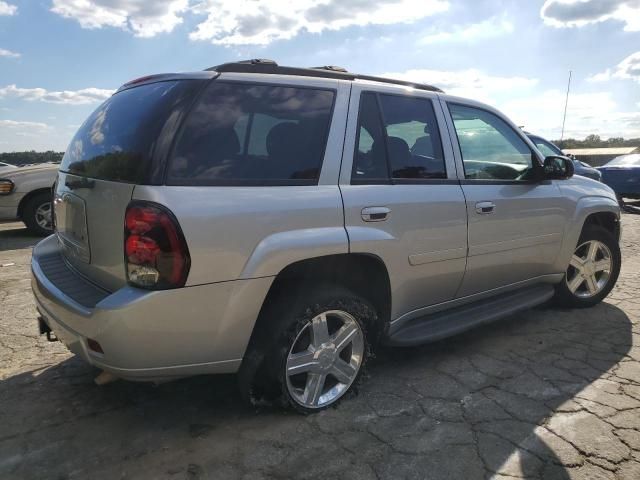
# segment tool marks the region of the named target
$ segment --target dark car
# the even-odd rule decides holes
[[[569,155],[565,154],[560,148],[551,142],[541,137],[527,133],[527,135],[545,157],[552,155],[559,155],[566,156],[572,159],[574,166],[574,174],[584,176],[595,180],[602,181],[602,174],[597,169],[592,167],[586,163],[578,160]]]
[[[640,199],[640,154],[630,154],[616,157],[605,165],[598,168],[602,175],[602,181],[614,190],[619,197],[635,199]]]

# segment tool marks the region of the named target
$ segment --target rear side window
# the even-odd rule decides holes
[[[192,97],[202,82],[195,80],[158,82],[124,90],[114,95],[102,104],[82,125],[72,140],[63,158],[60,169],[66,172],[93,178],[131,183],[145,183],[145,179],[151,169],[153,150],[164,126],[170,119],[172,113],[178,105]]]
[[[317,183],[325,150],[335,93],[329,90],[231,82],[214,81],[207,89],[187,119],[177,140],[170,164],[166,183],[172,185],[305,185]]]
[[[445,164],[442,146],[432,102],[427,99],[365,92],[361,96],[358,127],[358,136],[352,175],[354,183],[373,183],[381,181],[388,183],[390,178],[398,183],[409,180],[442,179],[446,178]]]

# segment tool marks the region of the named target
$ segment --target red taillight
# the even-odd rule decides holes
[[[136,201],[131,203],[127,209],[125,217],[125,259],[128,282],[135,286],[150,289],[165,289],[181,287],[185,284],[190,266],[190,259],[188,249],[178,223],[174,216],[165,208],[157,204],[149,202]]]

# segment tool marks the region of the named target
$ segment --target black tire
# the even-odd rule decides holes
[[[269,300],[262,312],[241,367],[239,374],[240,389],[245,399],[253,405],[275,404],[291,408],[305,414],[313,413],[336,405],[346,396],[355,391],[370,357],[379,340],[380,332],[376,311],[368,301],[339,286],[331,285],[320,285],[297,288],[289,285]],[[322,313],[335,310],[345,312],[357,322],[363,337],[363,353],[361,362],[354,380],[334,401],[310,409],[297,401],[290,391],[287,380],[286,367],[288,357],[293,345],[301,332],[307,328],[313,318]]]
[[[599,293],[590,297],[583,298],[571,292],[567,283],[567,271],[561,283],[556,286],[556,290],[555,299],[561,306],[573,308],[585,308],[593,306],[601,302],[611,291],[615,285],[619,275],[621,266],[621,254],[618,242],[612,233],[602,227],[595,225],[587,225],[584,228],[579,239],[576,249],[587,242],[594,240],[601,242],[608,248],[611,254],[611,270],[606,284]]]
[[[53,227],[50,222],[50,228],[45,228],[38,223],[37,213],[39,208],[48,204],[51,209],[52,194],[48,192],[44,192],[35,195],[26,202],[22,214],[22,220],[25,224],[30,232],[40,236],[47,236],[53,233]]]

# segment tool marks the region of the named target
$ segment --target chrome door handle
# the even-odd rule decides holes
[[[391,211],[388,207],[367,207],[362,209],[361,214],[363,221],[368,222],[375,222],[384,221],[388,218]]]
[[[478,214],[490,214],[494,212],[496,206],[493,202],[487,201],[482,201],[484,202],[478,202],[475,206],[477,215]]]

